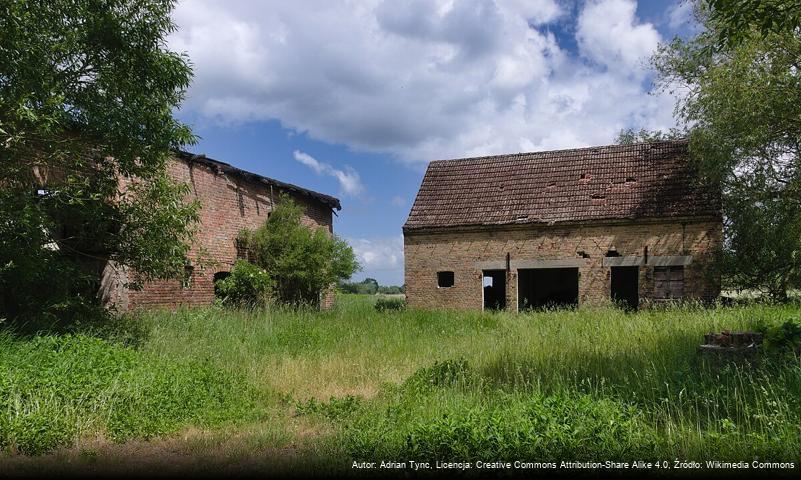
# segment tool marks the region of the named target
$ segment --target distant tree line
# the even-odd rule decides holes
[[[378,281],[372,278],[367,278],[360,282],[340,282],[338,286],[339,291],[344,293],[363,294],[373,295],[378,293],[383,294],[400,294],[405,293],[405,284],[401,286],[383,286],[379,285]]]

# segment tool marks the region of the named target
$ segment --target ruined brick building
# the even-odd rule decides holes
[[[323,228],[333,234],[332,211],[341,209],[340,201],[336,198],[239,169],[228,164],[199,155],[180,152],[174,155],[168,166],[169,176],[190,186],[190,200],[198,199],[201,205],[200,222],[195,244],[190,252],[183,280],[168,280],[149,282],[140,290],[132,290],[126,287],[132,273],[110,264],[105,268],[101,285],[101,295],[104,303],[122,311],[142,307],[173,307],[181,305],[210,305],[215,298],[214,281],[227,276],[236,259],[244,257],[244,252],[237,246],[237,236],[242,229],[253,229],[262,225],[269,216],[273,206],[281,194],[286,194],[306,210],[302,221],[311,228]],[[213,264],[209,266],[197,265],[197,253],[202,250]],[[321,301],[323,308],[331,305],[334,296],[330,291]]]
[[[615,300],[632,309],[651,302],[682,298],[713,300],[719,293],[720,278],[710,268],[714,252],[722,243],[721,192],[702,184],[690,163],[687,141],[659,142],[438,161],[430,163],[404,228],[406,294],[410,306],[419,308],[506,309],[514,311],[545,306],[603,304]]]

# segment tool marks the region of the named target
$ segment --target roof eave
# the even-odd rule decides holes
[[[722,214],[710,214],[705,215],[687,216],[630,217],[620,217],[596,219],[564,220],[546,222],[542,221],[511,222],[497,223],[480,223],[449,225],[436,225],[414,226],[404,224],[402,228],[403,233],[415,233],[446,232],[470,230],[487,230],[502,229],[556,227],[620,225],[639,223],[655,224],[667,222],[671,223],[722,222]]]

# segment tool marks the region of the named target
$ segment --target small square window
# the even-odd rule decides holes
[[[452,287],[454,284],[454,271],[441,271],[437,273],[438,287],[443,288]]]

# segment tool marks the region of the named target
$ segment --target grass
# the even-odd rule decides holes
[[[233,465],[248,461],[267,469],[291,460],[314,469],[326,458],[346,471],[352,459],[622,459],[763,459],[799,461],[801,454],[801,366],[797,358],[766,359],[758,366],[708,363],[699,359],[696,349],[705,332],[748,329],[759,323],[776,325],[799,314],[799,307],[763,305],[710,309],[688,307],[628,314],[612,309],[543,312],[527,314],[399,310],[376,311],[372,297],[342,295],[335,310],[324,312],[276,310],[256,312],[225,311],[215,308],[146,313],[93,336],[19,338],[7,333],[0,338],[0,439],[5,452],[40,453],[71,445],[79,449],[99,436],[121,443],[119,449],[149,438],[147,445],[169,444],[187,454]],[[114,457],[114,446],[100,454],[79,455],[78,464]]]

